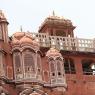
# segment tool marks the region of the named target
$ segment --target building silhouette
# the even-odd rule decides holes
[[[70,20],[56,16],[53,12],[52,16],[46,18],[39,28],[38,33],[26,32],[24,32],[21,27],[21,31],[14,33],[13,35],[9,37],[8,34],[8,22],[2,11],[0,11],[0,95],[95,95],[95,52],[95,39],[85,39],[74,37],[74,32],[73,32],[76,27],[74,26]]]

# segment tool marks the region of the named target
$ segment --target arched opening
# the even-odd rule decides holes
[[[63,58],[59,57],[57,57],[56,60],[56,69],[57,79],[57,83],[60,84],[65,83],[65,75],[64,77],[65,73],[63,63]]]
[[[58,59],[56,63],[57,67],[57,74],[58,78],[62,78],[62,72],[63,74],[62,70],[63,72],[62,67],[62,61],[61,63]]]
[[[75,67],[74,60],[70,58],[64,58],[64,63],[65,73],[68,74],[75,74],[76,72]]]
[[[50,73],[51,83],[55,83],[56,81],[56,71],[55,62],[53,58],[51,58],[53,57],[49,58],[49,63]]]
[[[90,59],[83,59],[82,62],[83,74],[86,75],[95,75],[95,61],[94,61]]]
[[[56,57],[55,59],[51,57],[49,59],[50,73],[51,83],[55,83],[58,84],[66,82],[64,81],[65,77],[64,76],[64,72],[63,61],[61,57]]]
[[[21,53],[19,51],[15,51],[14,53],[13,51],[13,59],[14,67],[14,71],[15,79],[19,79],[23,78],[22,68],[21,59]]]

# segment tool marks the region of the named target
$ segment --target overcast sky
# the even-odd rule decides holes
[[[24,31],[37,32],[38,29],[41,24],[44,20],[44,19],[50,15],[52,15],[53,10],[54,10],[56,15],[61,17],[62,15],[65,18],[70,19],[73,23],[74,26],[76,26],[75,32],[75,36],[83,38],[95,38],[95,0],[0,0],[0,10],[3,10],[10,24],[9,25],[9,35],[11,35],[16,32],[19,31],[20,31],[20,26],[22,26],[23,30]]]

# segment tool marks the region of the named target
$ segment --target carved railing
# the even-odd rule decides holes
[[[51,36],[45,33],[32,33],[28,32],[29,34],[30,35],[36,37],[37,41],[39,41],[40,46],[43,47],[55,47],[60,50],[64,50],[75,51],[79,51],[90,52],[94,52],[95,50],[95,39],[87,39],[77,38],[67,37],[55,36]]]

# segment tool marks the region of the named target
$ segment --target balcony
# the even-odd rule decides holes
[[[51,36],[45,33],[33,33],[27,32],[26,34],[33,36],[31,37],[36,37],[36,38],[40,45],[40,47],[54,47],[60,50],[76,51],[89,52],[94,52],[95,50],[94,46],[95,48],[95,39],[87,39],[77,38],[67,37],[55,36]]]

